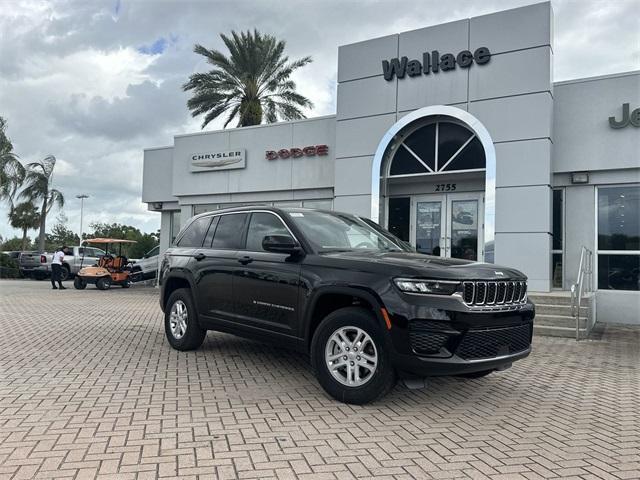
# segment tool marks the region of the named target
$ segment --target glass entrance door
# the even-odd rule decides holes
[[[428,195],[412,197],[411,233],[412,241],[418,252],[442,257],[475,260],[481,259],[482,245],[482,222],[483,214],[482,193],[451,193],[439,195]]]

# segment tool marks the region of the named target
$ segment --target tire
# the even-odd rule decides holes
[[[468,379],[476,379],[484,377],[492,373],[493,373],[494,370],[486,370],[484,371],[474,372],[456,375],[458,377]]]
[[[131,284],[131,281],[127,280],[126,280],[121,283],[122,288],[130,288]]]
[[[96,287],[101,290],[107,290],[110,288],[111,284],[111,279],[108,277],[104,277],[99,279],[96,281]]]
[[[61,281],[65,281],[69,279],[70,277],[70,269],[68,265],[62,265],[60,275],[60,279]]]
[[[383,331],[372,313],[362,308],[349,307],[340,309],[328,315],[320,324],[314,334],[311,346],[311,362],[320,384],[327,393],[341,402],[353,404],[363,404],[371,402],[387,394],[396,384],[396,372],[390,362]],[[329,362],[330,355],[336,356],[342,353],[346,354],[333,361],[339,366],[330,371]],[[345,347],[343,342],[339,345],[336,340],[338,332],[353,343]],[[372,359],[377,360],[371,371],[371,362],[363,359],[365,352]],[[354,343],[359,337],[362,344]],[[356,353],[358,346],[364,351]],[[354,386],[348,385],[350,378]],[[357,366],[355,370],[350,366]],[[343,360],[346,355],[347,361]]]
[[[174,349],[182,351],[194,350],[201,346],[206,336],[207,331],[201,328],[198,322],[197,312],[189,289],[183,288],[177,289],[171,293],[165,309],[165,332],[168,342]]]
[[[81,277],[77,277],[77,275],[74,280],[74,288],[79,290],[83,290],[86,288],[87,284]]]

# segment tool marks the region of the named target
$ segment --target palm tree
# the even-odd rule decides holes
[[[239,33],[232,31],[230,37],[220,33],[221,38],[229,51],[230,57],[216,50],[210,50],[196,43],[194,52],[204,56],[214,68],[206,73],[196,73],[190,76],[189,81],[182,86],[184,91],[193,90],[193,95],[186,104],[194,117],[205,114],[202,128],[224,113],[228,112],[224,127],[237,118],[239,127],[261,124],[264,116],[267,123],[274,123],[279,119],[290,120],[305,118],[301,108],[312,108],[312,102],[305,97],[296,92],[296,84],[290,78],[293,71],[311,62],[312,58],[308,56],[291,62],[284,54],[285,42],[254,30]]]
[[[25,169],[13,152],[13,147],[12,143],[6,134],[7,121],[0,115],[0,200],[7,200],[12,207],[13,199],[17,189],[24,181],[25,173]]]
[[[18,197],[32,203],[37,203],[41,202],[39,228],[39,235],[38,248],[40,252],[44,251],[46,222],[46,216],[55,203],[61,208],[64,204],[64,197],[60,191],[52,188],[52,176],[56,161],[54,155],[49,155],[40,161],[27,164],[27,169],[25,177],[25,183],[26,185],[20,193]]]
[[[11,227],[22,230],[23,233],[21,250],[27,250],[27,231],[29,230],[38,228],[40,221],[40,215],[36,206],[30,202],[23,202],[10,209],[8,216]]]

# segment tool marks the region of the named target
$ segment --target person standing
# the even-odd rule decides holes
[[[62,263],[64,259],[64,253],[68,247],[64,246],[59,248],[54,252],[51,264],[51,271],[52,269],[51,279],[52,289],[58,289],[58,288],[62,290],[66,289],[62,284],[61,278],[62,272]],[[57,281],[59,287],[57,287],[55,283]]]

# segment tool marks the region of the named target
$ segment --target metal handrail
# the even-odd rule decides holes
[[[592,266],[593,252],[584,246],[581,249],[580,260],[576,282],[571,287],[571,315],[576,319],[576,341],[580,341],[580,332],[581,310],[582,300],[585,295],[593,292],[593,285]],[[588,336],[592,326],[587,318],[586,327],[586,336]]]

